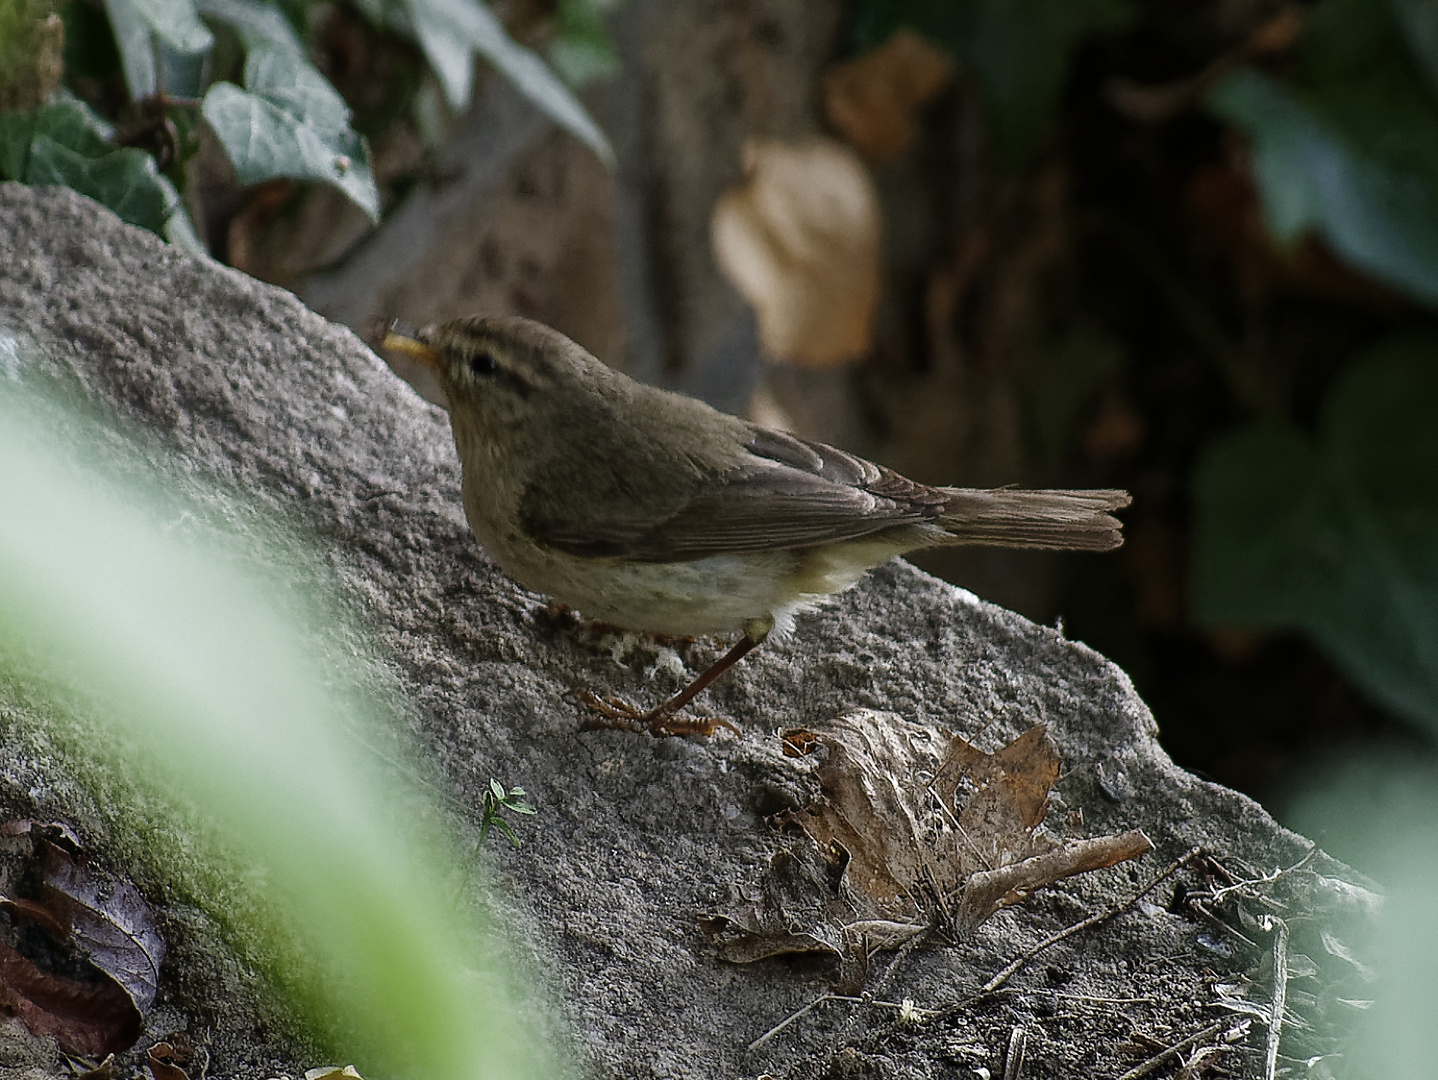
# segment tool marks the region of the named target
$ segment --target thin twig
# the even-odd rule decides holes
[[[926,1018],[934,1014],[932,1010],[916,1009],[912,1002],[893,1002],[873,999],[870,995],[856,996],[825,994],[817,997],[787,1017],[748,1045],[747,1050],[752,1052],[820,1005],[830,1002],[840,1002],[884,1008],[905,1012]]]
[[[901,964],[922,944],[928,940],[933,930],[926,929],[907,940],[897,949],[893,958],[880,975],[866,986],[863,1000],[873,1004],[883,1005],[888,1003],[873,1001],[874,996],[885,991],[896,975]],[[856,1013],[839,1033],[840,1042],[847,1041],[858,1018]]]
[[[1263,929],[1276,931],[1273,943],[1273,994],[1268,1025],[1264,1080],[1274,1080],[1283,1021],[1286,1005],[1286,985],[1288,978],[1288,961],[1287,948],[1289,931],[1285,921],[1271,916],[1265,916],[1259,921]]]
[[[1168,1047],[1122,1075],[1118,1080],[1136,1080],[1149,1074],[1183,1051],[1217,1034],[1232,1022],[1227,1019],[1211,1025],[1188,1038]]]
[[[1164,880],[1176,872],[1201,852],[1201,848],[1196,846],[1165,868],[1140,890],[1128,899],[1050,936],[1017,958],[994,975],[979,991],[980,995],[992,993],[1036,956],[1058,942],[1079,933],[1128,910]]]
[[[1156,1004],[1158,999],[1151,997],[1103,997],[1066,993],[1043,988],[1027,988],[1005,987],[993,992],[1020,995],[1040,995],[1062,1000],[1093,1004],[1110,1005],[1133,1004]]]
[[[1209,1072],[1210,1069],[1216,1068],[1218,1062],[1224,1054],[1228,1053],[1231,1047],[1214,1045],[1206,1047],[1196,1051],[1193,1057],[1189,1059],[1175,1075],[1173,1080],[1196,1080]]]
[[[863,998],[828,994],[824,994],[817,997],[790,1015],[749,1044],[747,1048],[750,1053],[786,1029],[816,1007],[830,1001],[843,1001],[862,1004]]]
[[[989,856],[985,855],[973,840],[961,823],[959,818],[935,789],[937,778],[926,785],[926,789],[933,797],[943,814],[947,816],[955,830],[984,868],[992,868],[992,862]]]
[[[1259,945],[1211,911],[1201,899],[1195,895],[1191,894],[1185,899],[1188,907],[1206,919],[1218,930],[1242,943],[1251,950],[1260,951]]]
[[[1255,886],[1273,884],[1285,876],[1301,869],[1314,859],[1319,850],[1315,844],[1299,861],[1289,867],[1276,870],[1269,874],[1246,880],[1241,880],[1212,892],[1207,899],[1216,902],[1231,892],[1249,889]]]

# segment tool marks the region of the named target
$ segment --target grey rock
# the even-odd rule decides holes
[[[458,500],[459,474],[445,415],[417,398],[348,330],[326,322],[287,293],[167,246],[70,191],[0,185],[0,329],[35,341],[44,376],[71,384],[132,439],[210,483],[242,491],[311,536],[342,606],[368,629],[405,699],[415,737],[473,824],[490,777],[525,787],[539,816],[520,820],[524,847],[491,846],[503,904],[542,958],[584,1069],[596,1077],[945,1076],[980,1065],[996,1073],[1012,1027],[1026,1029],[1030,1076],[1116,1075],[1133,1064],[1118,1045],[1136,1025],[1176,1040],[1208,1023],[1209,969],[1225,961],[1203,944],[1212,928],[1164,910],[1171,882],[1134,910],[1051,950],[1013,980],[1024,992],[964,1004],[976,988],[1025,947],[1119,898],[1193,845],[1261,872],[1296,863],[1312,845],[1278,826],[1255,802],[1178,770],[1159,747],[1155,722],[1123,672],[1087,647],[894,561],[802,623],[792,640],[766,645],[699,700],[743,734],[667,740],[581,728],[585,713],[565,692],[592,685],[653,702],[679,685],[653,644],[640,642],[622,666],[496,570],[470,535]],[[751,1053],[749,1043],[833,987],[828,967],[777,960],[736,968],[710,956],[694,917],[757,878],[772,852],[787,842],[764,819],[805,793],[774,732],[819,723],[854,705],[944,725],[994,749],[1037,722],[1048,724],[1066,764],[1057,794],[1091,834],[1142,827],[1157,845],[1144,864],[1094,872],[999,913],[968,943],[873,959],[869,987],[878,1000],[951,1012],[911,1028],[886,1007],[827,1001]],[[203,914],[184,907],[168,916],[174,960],[166,967],[168,1023],[185,1026],[233,1009],[247,1018],[219,1028],[212,1074],[254,1076],[317,1064]],[[104,831],[120,821],[88,808],[61,749],[41,742],[51,756],[3,763],[0,799],[11,812],[67,814]],[[1095,998],[1152,1000],[1096,1012],[1085,1024],[1055,1016],[1055,989]],[[690,673],[717,655],[724,642],[678,646]],[[1330,879],[1354,880],[1351,871],[1319,855],[1312,865]],[[135,875],[159,900],[164,893],[136,854]],[[0,689],[7,729],[15,733],[19,706]]]

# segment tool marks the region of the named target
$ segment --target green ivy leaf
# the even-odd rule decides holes
[[[1387,341],[1353,364],[1331,392],[1316,440],[1288,430],[1255,425],[1213,445],[1200,464],[1195,485],[1198,513],[1193,593],[1196,615],[1206,624],[1298,629],[1315,639],[1358,685],[1380,702],[1438,731],[1438,424],[1438,340]]]
[[[279,49],[307,61],[305,48],[294,28],[276,5],[259,0],[198,0],[198,11],[232,26],[247,51],[259,50],[268,47]]]
[[[213,46],[213,35],[200,19],[193,0],[104,0],[111,21],[131,97],[137,100],[156,92],[158,85],[156,58],[156,38],[175,52],[189,54],[206,52]]]
[[[999,159],[1009,168],[1021,167],[1033,152],[1044,133],[1070,71],[1073,54],[1089,34],[1119,28],[1130,19],[1134,10],[1126,0],[864,0],[854,18],[860,45],[875,48],[900,26],[908,26],[946,47],[974,74],[982,94]]]
[[[1387,6],[1367,0],[1329,0],[1317,9],[1303,44],[1302,78],[1292,87],[1251,69],[1237,72],[1221,82],[1208,97],[1211,110],[1244,130],[1252,141],[1253,166],[1271,233],[1286,244],[1310,229],[1319,232],[1349,263],[1429,304],[1438,303],[1438,101],[1418,71]]]
[[[200,19],[193,0],[126,0],[137,10],[141,17],[166,44],[182,53],[193,53],[206,51],[213,45],[213,35]]]
[[[119,52],[126,85],[132,100],[139,100],[154,93],[158,86],[154,47],[153,31],[130,0],[105,0],[105,6],[114,35],[115,44]]]
[[[203,115],[220,140],[242,185],[279,177],[320,181],[337,187],[377,222],[379,215],[379,195],[370,167],[367,144],[349,125],[349,111],[340,95],[307,60],[283,48],[267,46],[249,51],[245,67],[245,90],[226,82],[215,83],[204,97]]]
[[[82,102],[69,99],[33,111],[0,113],[0,176],[30,185],[61,185],[93,198],[116,213],[122,220],[150,230],[182,246],[202,250],[174,187],[157,169],[153,157],[137,149],[111,147],[109,127]]]
[[[35,185],[53,184],[68,187],[92,198],[114,211],[123,220],[162,235],[174,205],[167,183],[156,171],[154,158],[135,148],[121,148],[99,157],[88,157],[66,147],[44,135],[37,135],[31,142],[26,182]]]
[[[569,85],[577,87],[593,80],[617,73],[621,65],[605,26],[604,15],[609,4],[604,0],[560,0],[557,10],[555,36],[548,50],[548,60]]]
[[[90,157],[96,157],[109,152],[112,129],[79,100],[65,100],[30,111],[0,111],[0,177],[26,182],[31,141],[38,134],[43,134],[64,146]]]
[[[535,53],[512,40],[489,7],[477,0],[404,0],[418,42],[439,79],[451,108],[460,109],[468,105],[472,90],[472,56],[478,51],[497,71],[555,121],[590,147],[607,164],[612,165],[615,157],[607,139],[568,87]]]

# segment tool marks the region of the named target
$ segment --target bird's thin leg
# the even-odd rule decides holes
[[[623,701],[601,699],[590,691],[583,692],[579,698],[612,723],[601,726],[641,727],[655,735],[711,734],[719,725],[738,732],[732,723],[719,719],[684,720],[673,718],[675,714],[729,669],[765,640],[773,626],[772,617],[747,622],[743,637],[724,655],[678,693],[648,713],[643,715]]]

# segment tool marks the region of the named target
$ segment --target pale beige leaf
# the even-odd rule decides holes
[[[828,366],[858,359],[868,352],[879,277],[880,214],[877,196],[863,163],[851,149],[831,139],[816,137],[800,141],[752,140],[744,148],[746,181],[720,198],[710,223],[716,258],[725,275],[756,311],[762,348],[771,359],[809,366]]]

